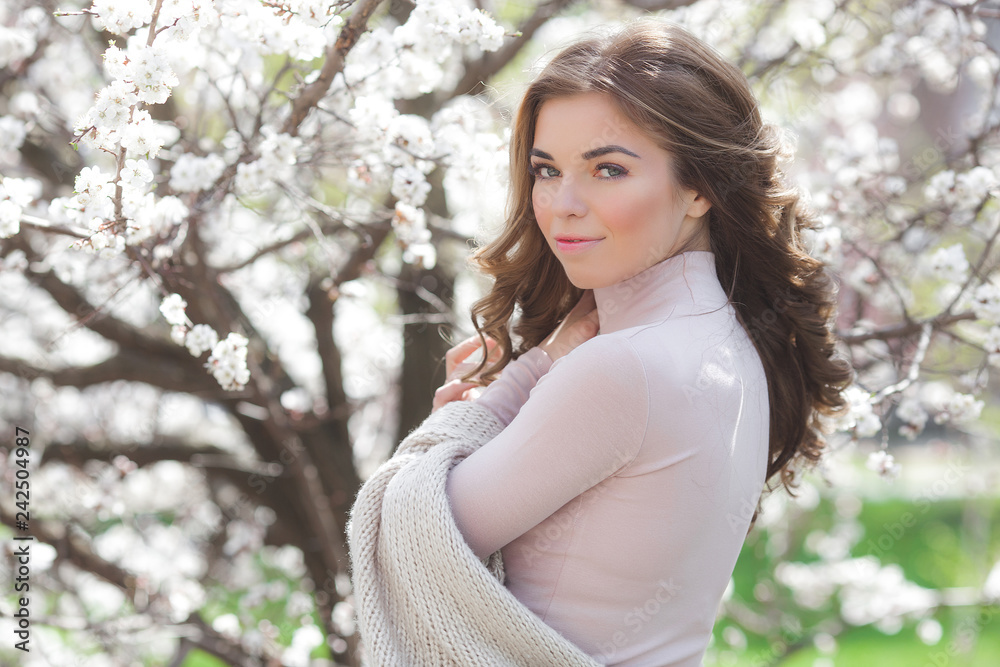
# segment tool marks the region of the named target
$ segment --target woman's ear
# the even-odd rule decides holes
[[[699,218],[705,215],[711,207],[711,204],[707,198],[693,191],[689,191],[689,201],[686,215],[692,218]]]

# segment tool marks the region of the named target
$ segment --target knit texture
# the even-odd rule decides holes
[[[445,488],[449,469],[504,429],[492,412],[472,402],[455,401],[433,413],[403,441],[394,456],[382,465],[362,487],[353,507],[348,529],[355,603],[360,632],[368,664],[373,667],[470,666],[594,667],[599,664],[533,614],[503,586],[503,565],[498,551],[483,562],[470,550],[454,521]]]

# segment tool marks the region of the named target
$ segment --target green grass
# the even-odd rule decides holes
[[[182,664],[182,667],[229,667],[226,663],[211,655],[200,650],[195,650],[190,653]]]
[[[932,616],[943,627],[941,640],[929,646],[916,635],[917,619],[907,620],[898,632],[889,635],[870,625],[857,627],[838,623],[835,604],[829,603],[816,610],[799,610],[792,604],[788,591],[771,576],[780,561],[814,562],[820,558],[805,548],[805,538],[811,531],[831,529],[837,518],[832,501],[826,498],[811,512],[791,511],[788,516],[788,550],[772,558],[767,541],[774,538],[758,528],[747,539],[734,573],[734,598],[757,613],[780,610],[789,625],[764,637],[745,631],[747,646],[740,651],[725,644],[723,630],[734,622],[727,617],[716,623],[714,644],[704,665],[708,667],[731,665],[809,667],[816,665],[900,667],[995,667],[1000,664],[1000,606],[955,606],[939,608]],[[931,589],[978,588],[1000,555],[1000,497],[928,500],[932,495],[910,499],[866,500],[857,518],[865,532],[851,550],[851,557],[877,556],[883,565],[898,564],[909,581]],[[825,655],[816,648],[812,638],[821,630],[836,635],[836,650]],[[754,598],[754,586],[765,580],[776,593],[777,601],[766,607]]]

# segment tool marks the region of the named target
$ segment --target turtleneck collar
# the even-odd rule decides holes
[[[614,285],[594,289],[600,323],[600,333],[605,334],[635,326],[659,321],[667,318],[706,313],[723,306],[727,303],[727,297],[717,278],[714,253],[707,251],[688,251],[665,259],[633,276]]]

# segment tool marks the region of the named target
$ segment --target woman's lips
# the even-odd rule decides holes
[[[598,239],[563,237],[559,237],[555,239],[557,247],[562,254],[574,254],[586,251],[600,243],[603,239]]]

